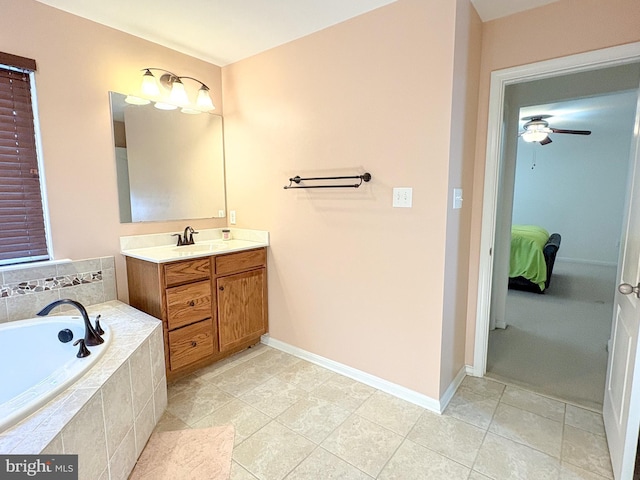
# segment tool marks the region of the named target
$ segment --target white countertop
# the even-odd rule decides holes
[[[191,245],[176,246],[176,238],[170,233],[121,237],[121,251],[123,255],[155,263],[162,263],[193,258],[205,257],[269,246],[269,232],[240,229],[231,229],[232,240],[222,240],[222,229],[201,230],[194,238],[195,243]]]

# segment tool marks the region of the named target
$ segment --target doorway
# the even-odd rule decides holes
[[[622,230],[629,164],[629,148],[632,140],[637,90],[627,91],[560,100],[550,103],[521,107],[518,114],[521,132],[524,118],[542,114],[553,128],[590,131],[590,135],[551,134],[544,144],[517,139],[514,176],[503,181],[514,181],[512,208],[504,213],[512,225],[533,225],[538,230],[558,236],[560,246],[544,294],[510,288],[505,296],[493,300],[505,302],[496,316],[506,328],[496,328],[489,333],[487,376],[601,412],[607,361],[606,347],[610,332],[619,244]],[[640,81],[640,69],[632,65],[615,69],[617,79],[629,76],[631,82],[619,81],[620,86]],[[570,76],[571,83],[586,82],[591,84],[605,77],[579,74]],[[546,79],[539,85],[547,90],[561,86],[557,79]],[[509,256],[509,252],[496,249],[494,257]],[[517,243],[523,253],[535,253],[523,249],[530,244]],[[494,285],[508,280],[494,275]],[[519,229],[516,240],[524,240]],[[521,92],[519,98],[533,98]],[[497,211],[503,211],[500,198]],[[531,279],[534,272],[526,272]]]

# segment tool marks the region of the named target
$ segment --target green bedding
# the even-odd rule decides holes
[[[545,288],[545,283],[547,276],[547,268],[543,252],[544,246],[549,238],[549,233],[541,227],[532,225],[513,225],[512,229],[509,277],[513,278],[521,276],[538,285],[542,292]]]

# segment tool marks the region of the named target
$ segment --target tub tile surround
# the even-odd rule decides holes
[[[0,433],[0,453],[39,454],[79,454],[79,479],[94,479],[117,480],[127,478],[154,428],[167,406],[167,389],[164,365],[162,326],[160,321],[115,299],[115,277],[113,256],[92,259],[14,268],[0,271],[0,288],[13,294],[0,298],[0,321],[14,321],[33,317],[38,310],[52,301],[62,298],[71,298],[83,304],[92,318],[100,313],[102,321],[113,331],[113,341],[103,356],[86,374],[44,406],[16,425]],[[47,289],[29,288],[18,294],[12,286],[23,283],[42,284],[55,276],[78,278],[78,283]],[[61,308],[55,310],[54,314],[69,314],[69,309]],[[82,283],[82,279],[92,279],[87,283]]]
[[[157,363],[154,359],[163,349],[161,325],[158,320],[118,301],[112,301],[86,308],[91,316],[101,314],[105,324],[109,325],[114,335],[113,341],[104,355],[88,373],[46,405],[18,424],[0,434],[0,453],[36,454],[41,453],[79,453],[80,478],[126,479],[167,404],[167,392],[164,371],[151,366]],[[137,382],[143,376],[148,380],[149,388],[140,389]]]
[[[0,323],[34,317],[36,312],[51,302],[64,298],[71,298],[80,302],[85,306],[107,302],[116,299],[115,273],[115,257],[109,256],[76,261],[46,262],[0,268]]]

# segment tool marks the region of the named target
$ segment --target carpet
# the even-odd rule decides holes
[[[507,299],[507,329],[490,331],[487,364],[487,376],[585,407],[600,410],[603,402],[607,357],[607,342],[610,335],[615,287],[615,267],[557,261],[550,287],[544,295],[510,290]]]
[[[131,480],[170,480],[180,479],[203,480],[226,480],[230,478],[231,462],[235,431],[233,425],[228,426],[163,432],[157,432],[152,434],[135,467],[129,478]]]

